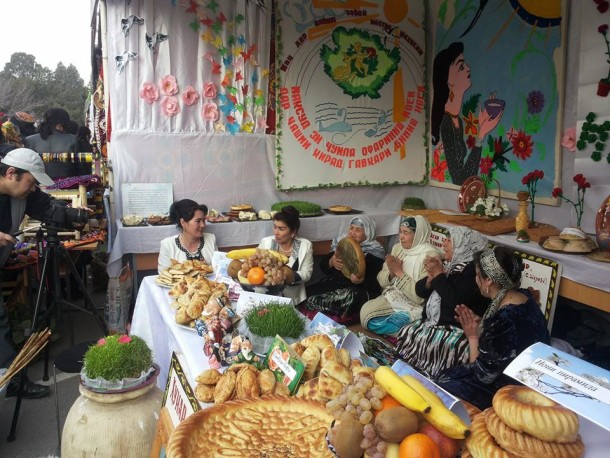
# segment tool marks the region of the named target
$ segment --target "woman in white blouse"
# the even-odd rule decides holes
[[[188,260],[199,260],[211,265],[213,253],[217,250],[216,240],[214,234],[204,232],[206,215],[208,210],[207,206],[188,199],[183,199],[172,204],[169,211],[169,218],[181,232],[176,236],[170,236],[161,241],[158,263],[159,273],[170,265],[172,259],[181,262]]]
[[[294,271],[294,281],[282,291],[285,297],[290,297],[295,305],[306,299],[305,284],[311,277],[313,270],[313,252],[312,243],[308,240],[297,236],[300,226],[299,211],[292,206],[287,206],[273,216],[273,231],[274,235],[263,238],[259,244],[259,248],[276,250],[289,258],[287,265]]]

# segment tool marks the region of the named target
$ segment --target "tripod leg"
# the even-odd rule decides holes
[[[79,273],[71,259],[68,252],[65,247],[61,246],[59,248],[65,261],[67,262],[79,289],[85,298],[85,304],[88,308],[88,310],[84,310],[76,305],[71,303],[68,304],[76,308],[87,312],[93,315],[105,336],[109,334],[109,330],[103,318],[101,317],[93,299],[89,293]]]

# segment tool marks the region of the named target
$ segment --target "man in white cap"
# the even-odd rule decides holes
[[[25,148],[17,148],[7,153],[0,161],[0,267],[4,266],[10,254],[15,243],[15,238],[11,235],[18,230],[25,214],[37,219],[41,220],[51,204],[53,198],[39,189],[39,185],[48,186],[53,185],[53,180],[46,174],[44,164],[41,158],[35,151]],[[11,336],[8,318],[4,305],[0,296],[0,367],[8,367],[16,355]],[[38,385],[26,380],[24,386],[22,394],[24,398],[37,398],[47,395],[49,391],[48,386]],[[14,376],[7,388],[7,395],[15,395],[19,385],[18,378]]]

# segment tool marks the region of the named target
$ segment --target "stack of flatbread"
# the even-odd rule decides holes
[[[328,336],[323,334],[317,334],[305,338],[298,342],[291,345],[306,365],[305,371],[302,378],[302,384],[295,396],[325,402],[335,398],[340,395],[344,386],[351,384],[354,376],[359,373],[369,372],[372,377],[375,370],[363,366],[359,360],[353,360],[349,352],[345,349],[336,349],[334,344]]]
[[[161,271],[155,281],[162,286],[172,287],[174,286],[187,277],[194,278],[207,275],[213,272],[213,268],[204,262],[196,260],[188,260],[181,263],[175,260],[171,260],[171,265],[165,269]]]
[[[201,317],[207,303],[222,297],[221,302],[226,304],[230,303],[227,293],[227,288],[225,284],[209,280],[203,276],[195,277],[185,276],[170,290],[169,295],[175,299],[170,306],[176,310],[175,320],[178,324],[189,325],[193,325],[195,320]]]

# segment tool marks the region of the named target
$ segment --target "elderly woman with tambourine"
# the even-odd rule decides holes
[[[385,257],[385,251],[381,244],[375,239],[375,222],[369,217],[365,215],[358,215],[351,219],[347,231],[333,240],[331,246],[331,252],[321,260],[320,267],[325,276],[320,281],[306,287],[307,299],[299,304],[299,310],[311,318],[319,311],[340,323],[347,324],[359,321],[359,310],[365,302],[378,296],[381,290],[376,278],[383,265]]]

